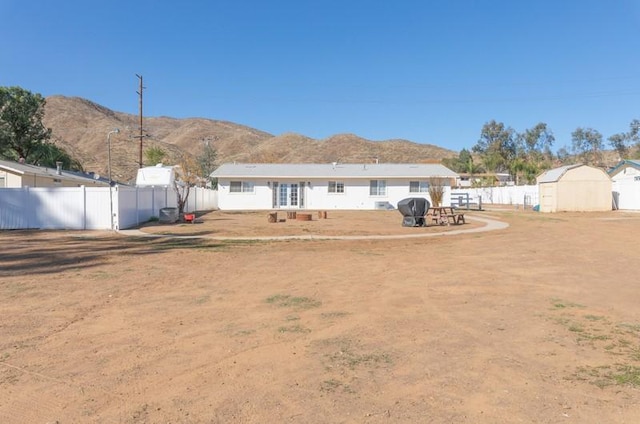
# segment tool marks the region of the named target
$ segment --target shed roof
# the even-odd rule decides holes
[[[583,164],[576,164],[572,165],[568,165],[548,170],[543,173],[537,177],[537,183],[546,183],[557,182],[568,170],[583,166]]]
[[[211,173],[212,178],[228,178],[232,177],[241,178],[434,178],[439,177],[454,178],[459,175],[441,164],[347,164],[332,163],[328,164],[224,164]]]

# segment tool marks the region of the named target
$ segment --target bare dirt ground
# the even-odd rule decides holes
[[[467,214],[508,222],[510,227],[498,231],[458,233],[438,237],[436,233],[480,228],[486,223],[469,219],[466,226],[403,228],[398,211],[330,212],[326,221],[267,223],[266,213],[233,214],[214,212],[198,217],[198,224],[145,225],[143,232],[202,236],[206,238],[154,238],[95,232],[0,232],[0,423],[606,423],[640,423],[640,319],[638,273],[640,214],[624,213],[543,214],[509,209]],[[426,235],[418,238],[339,240],[220,240],[205,237],[309,235]]]

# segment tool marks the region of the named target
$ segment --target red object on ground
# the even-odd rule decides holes
[[[185,222],[189,222],[194,223],[195,221],[195,214],[190,214],[186,213],[183,215],[184,217]]]

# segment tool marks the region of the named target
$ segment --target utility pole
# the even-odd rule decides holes
[[[139,146],[139,168],[143,168],[143,107],[143,91],[145,87],[143,85],[143,76],[136,74],[139,80],[139,90],[136,92],[139,96],[139,139],[140,137]]]

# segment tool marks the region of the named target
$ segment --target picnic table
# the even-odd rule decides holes
[[[455,211],[453,207],[433,207],[428,210],[427,215],[427,220],[431,220],[430,221],[435,224],[444,225],[456,224],[456,225],[465,223],[464,214]]]

